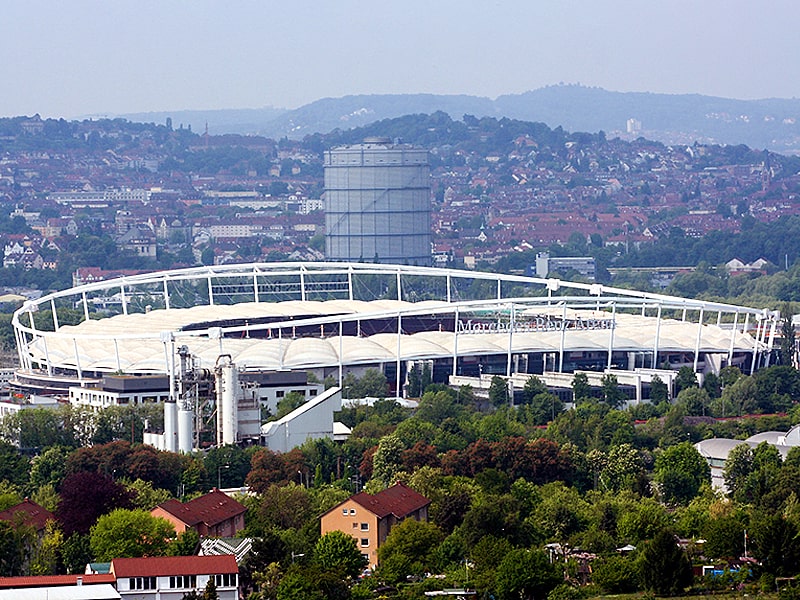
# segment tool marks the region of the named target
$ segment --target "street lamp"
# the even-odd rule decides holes
[[[221,489],[221,471],[223,468],[228,469],[230,468],[230,465],[226,464],[224,465],[218,465],[217,473],[218,475],[217,490]]]

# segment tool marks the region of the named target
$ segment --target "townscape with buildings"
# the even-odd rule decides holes
[[[237,598],[373,597],[379,594],[521,597],[552,591],[580,595],[591,584],[610,592],[644,589],[676,594],[704,576],[742,577],[752,567],[772,580],[795,571],[768,546],[776,531],[800,531],[796,516],[763,515],[749,504],[785,507],[796,490],[789,470],[797,463],[796,403],[800,393],[793,321],[775,308],[615,287],[611,275],[633,252],[662,240],[733,234],[797,216],[798,160],[739,147],[675,146],[551,130],[544,125],[436,114],[416,118],[417,137],[400,139],[371,131],[337,132],[300,141],[196,134],[185,128],[111,121],[68,122],[26,118],[0,120],[0,226],[5,254],[2,273],[17,364],[6,373],[11,397],[0,404],[7,496],[0,532],[12,550],[0,579],[0,596],[94,599]],[[753,274],[774,270],[795,242],[783,239],[768,256],[729,256],[726,271]],[[694,265],[654,264],[653,281]],[[800,556],[795,536],[783,536],[781,556]],[[713,528],[733,514],[732,502],[743,507],[725,536]],[[526,256],[522,268],[491,273],[515,255]],[[758,540],[755,550],[738,545],[746,526]],[[775,413],[754,425],[743,425],[749,413]],[[700,501],[704,518],[686,515]]]
[[[4,268],[15,270],[56,270],[63,288],[67,269],[79,283],[103,276],[98,269],[126,271],[195,264],[221,264],[251,260],[320,260],[325,258],[321,144],[342,141],[335,136],[296,141],[239,136],[209,136],[161,125],[136,125],[121,121],[58,122],[36,118],[4,120],[0,194],[6,213],[3,217]],[[669,146],[640,139],[630,142],[485,119],[462,125],[463,133],[448,135],[455,122],[438,117],[441,133],[422,140],[430,153],[432,208],[430,220],[435,265],[473,267],[492,264],[512,253],[547,249],[553,244],[579,243],[614,248],[620,253],[669,235],[676,228],[692,238],[719,231],[737,233],[749,218],[766,223],[798,213],[796,169],[792,159],[739,147]],[[91,256],[76,255],[75,242],[99,244]],[[749,263],[761,257],[727,256]]]

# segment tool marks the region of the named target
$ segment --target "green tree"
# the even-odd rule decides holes
[[[58,574],[59,560],[64,540],[63,534],[54,521],[48,521],[45,526],[45,530],[34,546],[30,563],[30,573],[33,575],[53,575]]]
[[[166,490],[155,488],[151,482],[137,479],[132,482],[128,483],[121,481],[131,494],[133,507],[149,511],[164,502],[172,498],[172,494]]]
[[[678,546],[675,536],[669,531],[665,529],[658,532],[654,538],[643,548],[639,561],[639,573],[643,584],[646,589],[662,596],[671,596],[680,594],[691,585],[693,577],[691,563],[685,551]]]
[[[29,461],[22,455],[16,447],[6,441],[0,440],[0,481],[5,480],[12,484],[19,486],[24,486],[27,482],[30,468]]]
[[[317,542],[314,549],[313,558],[314,562],[324,570],[334,571],[345,577],[356,578],[363,570],[367,564],[367,561],[359,549],[355,538],[340,531],[336,530],[323,535]]]
[[[612,594],[630,593],[636,591],[638,583],[638,578],[633,560],[629,557],[621,556],[611,556],[592,562],[592,581],[598,585],[605,591]]]
[[[711,399],[719,398],[721,394],[721,381],[719,377],[712,372],[710,372],[705,375],[703,382],[702,389],[706,391]]]
[[[7,521],[0,521],[0,576],[7,577],[23,575],[23,568],[27,558],[28,552],[28,545],[25,534],[22,527],[16,527]]]
[[[176,538],[170,542],[167,551],[167,555],[172,556],[191,556],[196,554],[198,550],[200,541],[199,535],[196,529],[190,528],[178,534]]]
[[[30,484],[33,489],[49,484],[58,489],[66,474],[66,462],[71,450],[62,446],[51,446],[41,454],[34,457],[31,462],[30,475]]]
[[[723,470],[723,475],[726,487],[730,496],[735,498],[739,491],[744,489],[745,483],[749,475],[753,470],[753,452],[751,448],[748,444],[742,443],[731,449],[725,462]]]
[[[763,571],[775,576],[791,576],[796,574],[798,561],[800,563],[800,539],[798,539],[798,529],[790,521],[780,514],[758,514],[754,520],[750,529],[753,542],[752,548],[753,556],[761,561]]]
[[[692,387],[697,387],[698,385],[696,374],[692,368],[688,366],[682,366],[678,371],[678,373],[675,379],[675,385],[678,393],[683,390]]]
[[[617,491],[625,489],[631,489],[639,475],[643,470],[642,460],[638,451],[630,444],[624,443],[611,448],[606,456],[605,465],[600,474],[600,481],[605,489]]]
[[[618,533],[621,540],[637,545],[646,540],[654,538],[658,532],[668,526],[670,522],[670,517],[665,506],[650,498],[644,498],[627,506],[625,511],[620,514],[618,521]]]
[[[503,559],[497,568],[495,576],[495,586],[498,597],[502,600],[514,600],[519,599],[532,600],[544,598],[563,580],[562,575],[558,567],[550,562],[543,551],[518,548],[510,551]]]
[[[706,541],[704,545],[704,554],[713,559],[735,559],[742,555],[744,548],[744,536],[745,528],[741,518],[737,515],[721,515],[708,521],[704,529],[703,534]]]
[[[396,434],[391,434],[382,438],[378,444],[378,448],[373,457],[373,466],[372,477],[384,486],[388,486],[393,484],[400,469],[402,464],[402,454],[405,447],[403,443]]]
[[[617,408],[623,405],[628,398],[620,388],[616,376],[610,373],[604,375],[601,379],[601,386],[602,400],[612,408]]]
[[[421,575],[426,572],[434,571],[436,557],[435,550],[442,541],[444,537],[440,529],[432,523],[407,519],[392,528],[383,545],[378,548],[379,568],[380,576],[393,583],[405,580],[408,575]]]
[[[521,394],[521,404],[530,404],[535,396],[539,394],[547,394],[549,390],[545,384],[540,379],[534,375],[531,375],[528,379],[523,387]]]
[[[703,416],[707,413],[707,408],[710,403],[710,398],[708,393],[705,389],[696,387],[683,388],[678,394],[677,399],[677,404],[683,408],[686,415],[693,416]]]
[[[140,509],[117,509],[108,514],[101,516],[91,530],[90,537],[91,548],[97,560],[108,561],[114,558],[152,556],[162,556],[166,554],[171,539],[175,538],[175,531],[173,525],[163,518],[155,517]]]
[[[573,377],[571,385],[573,392],[573,401],[577,404],[580,400],[591,397],[591,387],[589,383],[587,373],[577,372]]]
[[[408,380],[407,389],[406,389],[408,397],[413,398],[419,398],[421,395],[421,378],[420,369],[417,363],[414,363],[408,372],[407,378]]]
[[[654,471],[654,479],[659,483],[662,497],[667,503],[676,504],[687,504],[698,492],[702,484],[710,482],[710,468],[707,462],[690,442],[683,442],[677,445],[669,447],[657,456]]]
[[[215,582],[213,577],[209,577],[200,600],[219,600]]]
[[[295,565],[289,569],[278,585],[276,592],[276,600],[327,600],[325,596],[318,586],[318,578],[315,573]]]
[[[370,368],[365,370],[364,374],[359,378],[355,389],[356,395],[351,396],[358,398],[370,397],[381,398],[385,398],[388,390],[388,386],[386,376],[379,370],[374,368]]]
[[[662,379],[655,374],[651,379],[651,384],[650,399],[651,403],[656,405],[669,400],[669,392],[667,384],[661,380]]]
[[[496,407],[507,406],[509,403],[509,394],[508,385],[505,379],[497,375],[492,377],[488,393],[490,403]]]
[[[733,383],[723,389],[721,400],[723,406],[731,406],[735,412],[735,415],[716,415],[719,416],[730,416],[741,415],[753,412],[757,409],[757,396],[758,390],[754,378],[749,376],[741,376]]]

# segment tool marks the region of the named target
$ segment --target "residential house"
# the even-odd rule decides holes
[[[187,556],[165,557],[119,558],[112,560],[110,573],[116,578],[116,589],[123,600],[179,600],[191,591],[202,592],[205,588],[209,579],[213,578],[219,600],[238,600],[238,567],[234,555],[218,555],[216,556]]]
[[[427,521],[430,500],[400,482],[374,495],[363,492],[350,497],[321,516],[321,535],[336,530],[349,534],[357,540],[358,546],[367,560],[371,569],[378,565],[378,548],[384,543],[392,528],[401,521],[410,518],[420,521]]]
[[[140,257],[155,258],[157,254],[156,235],[145,226],[139,227],[137,226],[130,229],[116,238],[116,243],[119,248],[123,250],[129,251]]]
[[[153,516],[161,517],[169,521],[174,525],[176,532],[180,533],[189,529],[195,529],[201,537],[233,537],[244,528],[244,515],[247,508],[226,494],[215,488],[209,493],[185,503],[171,499],[159,505],[150,511]]]
[[[8,521],[14,524],[20,523],[24,525],[32,527],[39,533],[43,532],[48,521],[54,521],[55,517],[52,513],[38,504],[26,498],[24,501],[0,512],[0,521]]]

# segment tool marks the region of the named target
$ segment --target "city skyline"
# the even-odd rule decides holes
[[[372,3],[350,0],[328,5],[306,2],[274,4],[245,0],[231,6],[209,0],[169,3],[84,0],[72,3],[8,0],[0,30],[0,48],[6,58],[0,65],[0,76],[6,84],[0,103],[0,114],[74,118],[83,116],[169,110],[278,107],[291,109],[323,98],[359,94],[404,93],[466,94],[493,98],[562,83],[601,87],[608,90],[682,94],[691,93],[742,99],[800,97],[800,68],[793,26],[800,14],[800,4],[779,0],[766,7],[744,0],[703,2],[611,0],[600,3],[578,0],[547,4],[505,0],[467,6],[450,0],[436,2]]]

